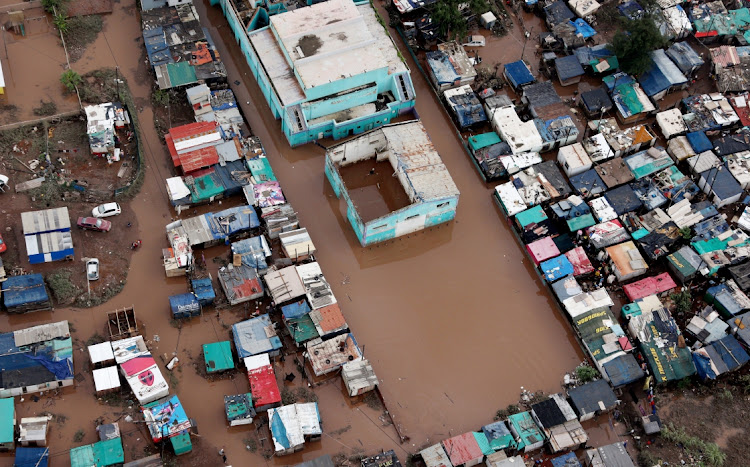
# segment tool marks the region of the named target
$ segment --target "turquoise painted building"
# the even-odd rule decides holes
[[[415,93],[408,68],[369,2],[354,2],[350,0],[331,0],[289,11],[276,8],[279,3],[268,0],[211,0],[211,4],[220,6],[274,116],[281,121],[282,128],[292,147],[328,137],[336,139],[365,132],[389,123],[393,118],[414,108]]]
[[[423,125],[417,120],[393,124],[376,129],[328,148],[325,163],[325,174],[337,197],[345,200],[347,207],[347,217],[361,245],[365,246],[402,236],[454,219],[460,194],[448,171],[434,147]],[[389,197],[406,199],[405,205],[390,212],[372,215],[372,210],[366,215],[359,207],[378,204],[381,193],[390,193]],[[349,165],[365,164],[365,175],[357,173],[348,178]],[[377,171],[385,172],[379,180]],[[380,169],[367,169],[383,164]],[[386,200],[380,204],[389,205]]]

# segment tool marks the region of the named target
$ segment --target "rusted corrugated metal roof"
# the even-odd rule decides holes
[[[176,141],[186,138],[189,138],[209,132],[217,130],[217,123],[213,120],[208,122],[196,122],[169,129],[169,135]]]
[[[710,50],[711,56],[713,63],[721,68],[731,67],[739,64],[740,62],[739,56],[734,46],[723,45],[721,46]]]
[[[186,153],[178,156],[180,162],[175,166],[182,166],[183,173],[187,174],[196,170],[213,165],[218,163],[219,158],[217,150],[213,145],[209,147]]]

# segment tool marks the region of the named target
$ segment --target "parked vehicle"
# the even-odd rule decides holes
[[[89,281],[94,281],[99,279],[99,260],[96,258],[92,258],[86,261],[86,265],[87,277]]]
[[[111,222],[100,218],[92,217],[79,217],[77,221],[77,225],[80,229],[91,230],[95,231],[106,232],[110,231],[111,227]]]
[[[7,246],[4,241],[1,235],[0,236],[0,253],[2,253],[6,251],[7,250]]]
[[[115,202],[110,203],[106,203],[98,206],[93,209],[92,212],[93,217],[101,218],[113,216],[121,214],[121,208],[119,204]]]

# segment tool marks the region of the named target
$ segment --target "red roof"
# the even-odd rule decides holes
[[[270,364],[265,366],[248,371],[248,375],[254,406],[259,407],[270,405],[281,402],[281,398],[280,393],[273,368]]]
[[[624,286],[623,289],[629,299],[633,301],[652,295],[668,291],[678,286],[673,280],[669,274],[666,272],[653,277],[648,277]]]
[[[165,141],[167,145],[168,149],[174,165],[177,167],[181,164],[179,162],[179,158],[172,138],[169,134],[165,134]]]
[[[579,246],[565,253],[565,255],[573,266],[574,270],[574,276],[578,276],[587,274],[593,272],[594,268],[585,252],[583,247]]]
[[[735,111],[739,117],[742,125],[745,126],[750,126],[750,93],[745,93],[738,96],[730,97],[729,99],[732,106]],[[741,104],[744,99],[744,106],[738,106],[737,104],[738,100]]]
[[[546,260],[552,258],[561,254],[551,237],[548,236],[531,243],[526,246],[527,249],[536,265],[537,265]]]
[[[205,148],[178,155],[179,160],[179,164],[176,163],[175,166],[181,166],[184,174],[188,174],[195,171],[219,163],[219,156],[215,146],[210,146]]]
[[[461,465],[474,460],[483,458],[483,454],[475,438],[473,433],[469,432],[464,434],[451,438],[442,441],[443,448],[448,455],[452,464],[456,466]]]
[[[244,278],[244,280],[241,284],[232,286],[232,290],[234,293],[236,299],[247,297],[251,297],[255,296],[263,291],[260,281],[259,277],[255,277],[251,279]]]
[[[339,303],[334,303],[334,304],[323,307],[317,310],[320,314],[321,318],[319,325],[324,332],[331,332],[346,326],[347,324],[338,304]]]
[[[214,131],[217,131],[217,122],[213,121],[207,122],[196,122],[169,129],[169,136],[175,141],[179,141],[185,138],[193,137]]]
[[[127,376],[132,376],[139,373],[144,370],[150,368],[156,364],[153,358],[149,355],[147,356],[139,356],[125,362],[121,364],[121,367]]]

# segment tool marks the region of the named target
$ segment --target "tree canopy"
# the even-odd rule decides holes
[[[459,0],[444,0],[436,2],[432,12],[432,19],[438,26],[439,33],[448,40],[458,38],[462,38],[467,33],[467,21],[459,7],[459,5],[467,2]],[[488,11],[489,7],[486,0],[470,0],[468,3],[469,9],[476,14],[482,14]]]
[[[649,52],[661,47],[667,42],[658,29],[651,17],[647,16],[641,19],[625,21],[623,25],[623,30],[616,33],[612,42],[613,50],[618,59],[621,68],[624,72],[635,75],[641,74],[648,70],[651,62]]]

